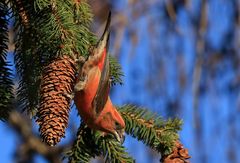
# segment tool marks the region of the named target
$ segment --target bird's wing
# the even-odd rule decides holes
[[[102,52],[107,54],[103,54],[101,55],[105,55],[104,61],[103,68],[101,72],[101,75],[98,88],[92,104],[95,111],[98,114],[102,111],[106,103],[108,98],[110,85],[110,82],[109,77],[110,79],[109,65],[108,46],[109,36],[110,30],[109,30],[111,14],[109,12],[107,23],[103,34],[98,44],[98,46],[104,46],[99,44],[105,44],[105,46],[106,50]]]

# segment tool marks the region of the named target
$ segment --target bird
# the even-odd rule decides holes
[[[95,46],[90,50],[89,55],[87,59],[84,63],[78,75],[76,83],[74,87],[74,101],[80,115],[86,125],[90,128],[101,131],[104,135],[111,134],[115,137],[117,141],[122,142],[124,138],[124,134],[125,124],[124,120],[121,115],[113,104],[111,100],[109,95],[110,89],[110,71],[108,51],[109,43],[110,28],[111,16],[111,12],[109,12],[105,29],[101,37],[96,46]]]

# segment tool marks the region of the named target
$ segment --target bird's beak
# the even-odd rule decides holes
[[[121,143],[121,145],[124,141],[125,140],[124,129],[122,129],[120,130],[114,131],[113,134],[117,141]]]

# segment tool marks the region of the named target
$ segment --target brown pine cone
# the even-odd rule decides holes
[[[164,163],[189,163],[188,159],[190,158],[189,153],[188,155],[188,150],[184,148],[182,144],[178,141],[174,143],[176,144],[175,145],[173,149],[172,153],[166,156],[163,156],[160,161]]]
[[[42,137],[43,141],[47,143],[48,145],[52,146],[56,145],[65,134],[65,130],[67,126],[68,122],[70,106],[71,99],[66,95],[70,95],[72,93],[75,81],[75,76],[76,68],[74,62],[70,57],[65,55],[65,56],[54,59],[51,63],[44,68],[40,91],[40,106],[37,113],[37,120],[36,120],[40,127],[39,129],[41,137]]]

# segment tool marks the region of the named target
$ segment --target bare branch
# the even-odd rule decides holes
[[[21,137],[23,141],[23,144],[21,145],[20,157],[25,159],[32,155],[37,153],[41,155],[45,158],[50,162],[55,163],[61,163],[61,159],[60,157],[62,152],[66,150],[66,147],[52,147],[48,146],[42,142],[41,141],[40,139],[33,134],[30,126],[27,120],[21,116],[18,112],[14,111],[10,113],[9,121],[10,125],[14,128]]]

